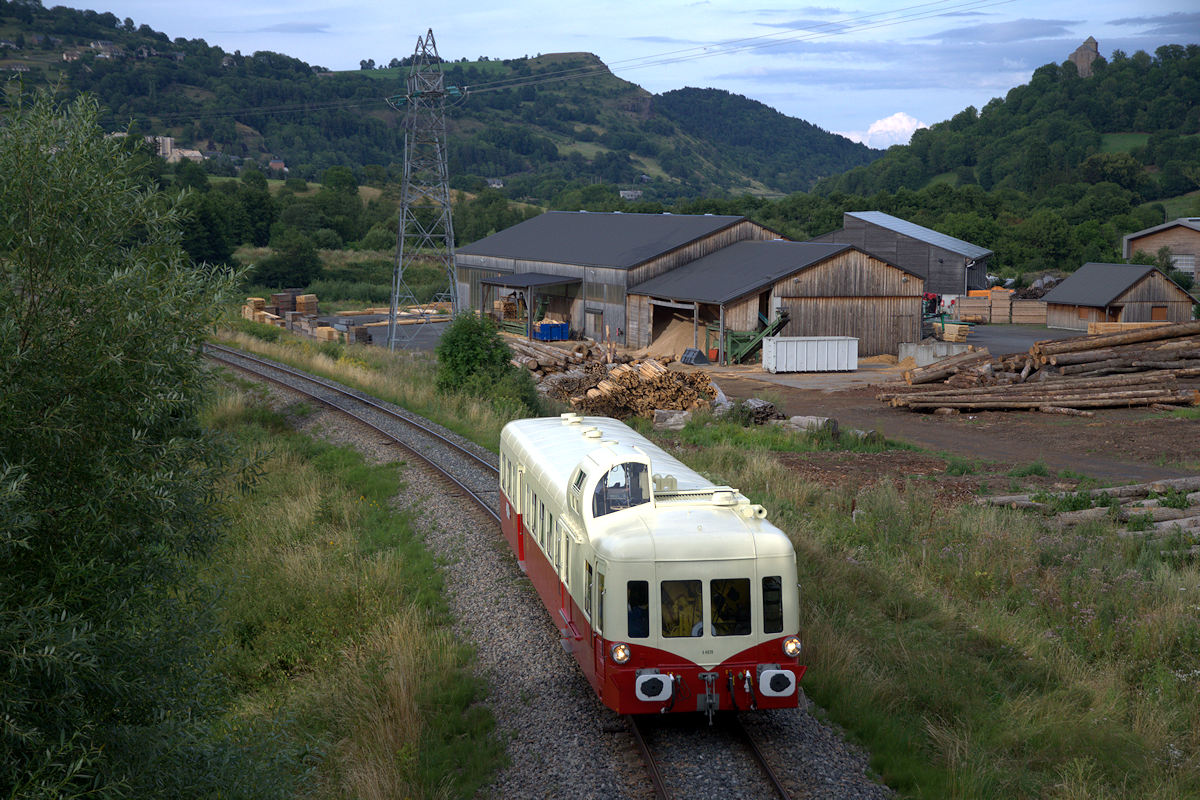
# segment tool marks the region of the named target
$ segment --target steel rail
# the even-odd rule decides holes
[[[370,407],[393,420],[437,439],[442,443],[469,457],[492,473],[499,475],[499,470],[485,460],[442,435],[385,407],[371,398],[363,396],[320,378],[223,345],[205,344],[205,354],[209,357],[302,394],[350,417],[374,430],[389,440],[399,445],[429,466],[464,492],[482,509],[499,524],[500,516],[488,501],[428,455],[361,415],[313,392],[290,384],[268,374],[272,370],[285,374],[294,379],[314,384],[364,406]],[[232,358],[243,359],[256,365],[256,369],[234,362]]]
[[[671,795],[666,786],[659,771],[657,762],[644,737],[640,727],[639,716],[630,714],[626,716],[631,732],[641,754],[656,795],[659,800],[671,800]]]
[[[727,724],[734,734],[740,738],[746,746],[781,800],[790,800],[790,794],[766,759],[764,754],[736,714],[730,714],[727,719]]]

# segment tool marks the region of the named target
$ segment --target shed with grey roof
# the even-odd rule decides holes
[[[987,265],[994,253],[990,250],[891,215],[878,211],[844,212],[842,229],[815,237],[813,241],[846,243],[917,274],[925,278],[925,291],[945,296],[963,296],[971,289],[987,288]]]
[[[866,356],[897,352],[900,342],[919,341],[923,280],[916,274],[846,244],[774,240],[738,242],[629,289],[629,344],[643,348],[679,319],[692,319],[694,347],[704,344],[702,326],[713,322],[723,331],[757,331],[762,320],[774,319],[784,310],[790,318],[781,336],[851,336],[859,339],[859,353]]]
[[[1088,322],[1183,322],[1192,319],[1193,297],[1154,266],[1089,262],[1052,289],[1043,298],[1047,305],[1047,327],[1074,330],[1087,330]]]
[[[598,339],[608,337],[622,344],[627,341],[626,289],[630,286],[650,280],[677,267],[704,257],[738,241],[774,239],[779,235],[741,216],[562,212],[547,212],[456,250],[455,259],[459,297],[463,306],[492,314],[492,308],[483,308],[482,279],[533,273],[579,280],[577,285],[565,284],[566,316],[572,330]]]

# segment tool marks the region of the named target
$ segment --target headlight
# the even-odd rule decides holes
[[[624,664],[630,659],[631,651],[629,645],[623,643],[619,643],[613,645],[610,651],[611,656],[614,662],[618,664]]]
[[[782,644],[784,653],[789,657],[794,658],[799,656],[801,652],[801,643],[799,639],[793,636],[785,639]]]

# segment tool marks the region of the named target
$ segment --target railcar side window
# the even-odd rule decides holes
[[[546,548],[546,533],[547,529],[546,510],[543,502],[539,500],[538,502],[539,510],[539,523],[538,538],[543,550]]]
[[[751,595],[749,578],[735,578],[731,579],[715,579],[710,582],[711,614],[713,633],[718,636],[743,635],[751,633]]]
[[[628,611],[627,632],[628,638],[649,638],[649,596],[648,581],[627,581],[627,603]]]
[[[703,617],[702,584],[701,580],[668,580],[661,583],[662,636],[671,638],[680,637],[697,637],[703,635]]]
[[[635,462],[615,465],[597,485],[593,498],[593,516],[598,517],[614,512],[649,502],[649,479],[647,465]]]
[[[783,631],[782,582],[780,576],[771,576],[762,578],[764,629],[764,633],[778,633]]]
[[[590,621],[592,614],[592,598],[593,576],[593,569],[590,562],[585,562],[585,578],[584,611],[585,615]]]

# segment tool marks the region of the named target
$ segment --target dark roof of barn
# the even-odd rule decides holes
[[[1105,307],[1154,270],[1154,266],[1089,262],[1083,265],[1075,272],[1057,285],[1043,297],[1044,302],[1066,305]]]
[[[970,259],[979,260],[993,255],[993,251],[931,229],[879,211],[865,211],[861,212],[845,212],[846,216],[858,219],[943,249],[960,254]]]
[[[739,242],[630,288],[629,293],[683,301],[723,304],[770,285],[786,276],[813,266],[846,250],[855,249],[852,245],[834,243],[770,240]],[[915,272],[902,270],[917,277]]]
[[[629,269],[668,252],[743,221],[741,216],[573,212],[552,211],[544,213],[456,250],[462,254],[581,265]]]

